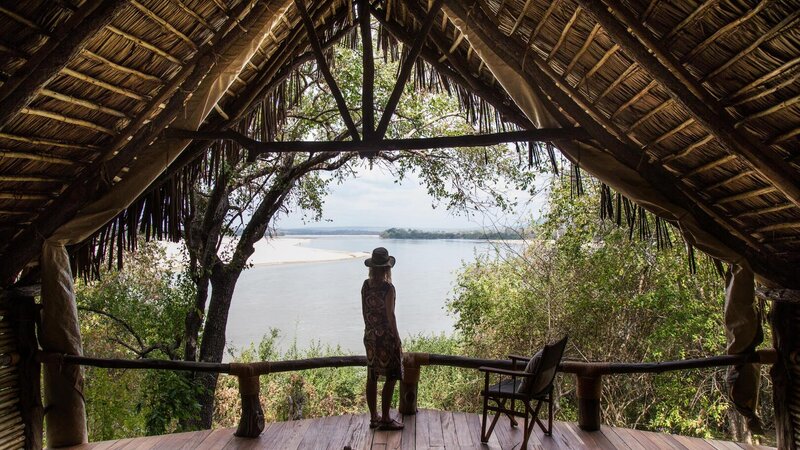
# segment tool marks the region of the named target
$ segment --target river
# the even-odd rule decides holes
[[[362,353],[363,320],[361,316],[360,289],[368,270],[364,265],[364,256],[331,261],[257,264],[243,272],[236,285],[228,322],[227,341],[229,349],[240,349],[258,341],[273,328],[280,330],[278,348],[284,351],[296,342],[298,349],[305,349],[316,343],[341,347],[345,352]],[[340,252],[370,252],[374,247],[383,246],[398,260],[392,274],[397,293],[396,315],[401,336],[452,333],[455,318],[446,311],[446,301],[452,297],[457,273],[464,262],[474,261],[477,254],[497,254],[496,245],[485,241],[455,240],[389,240],[371,235],[354,236],[305,236],[294,253],[319,249]],[[269,248],[257,247],[256,252],[269,252]]]

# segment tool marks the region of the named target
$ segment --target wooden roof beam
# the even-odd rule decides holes
[[[564,77],[566,77],[572,70],[594,41],[595,38],[600,29],[599,24],[596,24],[583,44],[576,54],[575,54],[566,68],[564,72]]]
[[[365,141],[291,141],[259,142],[235,131],[207,132],[173,129],[166,130],[164,134],[166,138],[185,139],[215,140],[219,139],[235,141],[250,151],[258,154],[265,153],[369,152],[415,150],[429,150],[453,148],[490,146],[506,143],[521,142],[546,142],[564,140],[589,139],[588,134],[581,128],[566,128],[535,129],[527,130],[484,134],[423,138],[393,139],[382,139],[369,142]]]
[[[58,30],[54,38],[48,40],[25,64],[17,73],[18,74],[0,87],[0,130],[36,97],[37,92],[51,80],[64,68],[95,34],[112,21],[128,6],[128,0],[110,0],[108,1],[89,1],[69,18]]]
[[[143,39],[112,25],[107,25],[106,30],[123,38],[131,42],[136,45],[141,47],[177,65],[183,65],[184,61],[155,45],[148,42]]]
[[[619,18],[612,15],[607,8],[598,2],[587,0],[576,0],[588,10],[619,45],[669,91],[674,98],[691,112],[694,117],[730,151],[743,157],[763,176],[772,183],[794,203],[800,206],[800,187],[797,175],[790,172],[776,155],[767,153],[732,126],[733,120],[715,100],[670,56],[638,22],[632,19],[628,10],[616,0],[603,0]]]
[[[80,163],[74,160],[55,155],[32,152],[24,151],[12,151],[0,150],[0,158],[6,158],[21,159],[63,165],[76,165]]]
[[[331,72],[326,59],[318,36],[316,32],[315,26],[305,6],[305,0],[295,0],[295,4],[301,17],[305,29],[317,61],[318,67],[331,91],[341,116],[346,126],[353,141],[360,140],[359,132],[350,114],[349,110],[342,94]]]
[[[563,44],[572,27],[578,19],[582,10],[581,6],[577,6],[573,14],[568,21],[565,26],[562,30],[556,43],[551,50],[548,55],[546,59],[548,62],[553,59],[556,54]],[[570,71],[568,70],[564,72],[564,77]]]
[[[39,91],[40,95],[48,97],[67,103],[104,113],[119,118],[129,119],[129,116],[124,112],[104,106],[92,101],[60,93],[49,89],[44,88]]]
[[[129,0],[132,6],[133,6],[141,13],[170,33],[177,37],[184,42],[194,51],[198,50],[197,44],[188,36],[169,23],[168,21],[158,15],[154,12],[135,0]]]

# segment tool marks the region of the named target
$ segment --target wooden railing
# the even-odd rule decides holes
[[[215,363],[144,359],[132,360],[99,358],[39,352],[37,358],[40,363],[57,365],[70,364],[107,368],[172,370],[203,372],[226,373],[237,377],[242,401],[242,412],[236,435],[242,437],[257,437],[264,429],[264,415],[259,400],[259,376],[274,373],[323,368],[366,366],[366,356],[334,356],[282,361],[270,361],[247,363]],[[599,430],[601,421],[600,408],[600,398],[603,376],[633,373],[661,373],[669,371],[728,366],[749,363],[773,364],[778,357],[774,349],[767,349],[748,354],[719,356],[675,361],[648,363],[616,363],[563,360],[558,368],[560,372],[574,374],[576,378],[578,405],[579,425],[582,429],[590,431]],[[403,414],[415,414],[417,409],[417,390],[423,366],[446,366],[473,369],[483,366],[513,368],[512,360],[487,359],[461,356],[426,353],[406,353],[403,358],[404,370],[404,379],[400,384],[400,398],[399,411]]]

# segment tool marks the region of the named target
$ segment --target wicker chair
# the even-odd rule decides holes
[[[481,394],[483,398],[482,429],[481,440],[487,442],[501,414],[506,414],[509,418],[512,426],[518,426],[514,416],[524,417],[524,438],[521,448],[526,448],[534,423],[538,424],[546,435],[550,435],[552,431],[553,407],[552,396],[553,384],[558,366],[562,358],[567,340],[566,336],[557,342],[545,345],[543,349],[532,358],[510,355],[515,370],[481,366],[479,370],[485,372],[485,385]],[[537,416],[544,402],[548,404],[548,419],[546,427]],[[487,430],[487,415],[489,411],[495,412],[495,416]],[[499,382],[490,386],[490,374],[499,375]],[[516,400],[524,404],[524,411],[517,411],[515,407]],[[528,363],[524,370],[516,370],[519,362]],[[505,406],[510,401],[510,407]]]

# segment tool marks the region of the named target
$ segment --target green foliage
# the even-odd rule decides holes
[[[163,248],[154,243],[141,243],[137,252],[126,256],[127,263],[123,271],[104,270],[101,281],[76,284],[76,296],[80,315],[85,354],[98,357],[115,358],[170,358],[176,354],[183,333],[183,317],[193,298],[192,284],[180,273],[173,271],[174,262],[168,259]],[[186,383],[182,376],[167,372],[88,368],[86,372],[85,393],[90,436],[90,440],[104,440],[148,434],[159,434],[179,430],[175,425],[180,418],[196,413],[196,393],[194,387]]]

